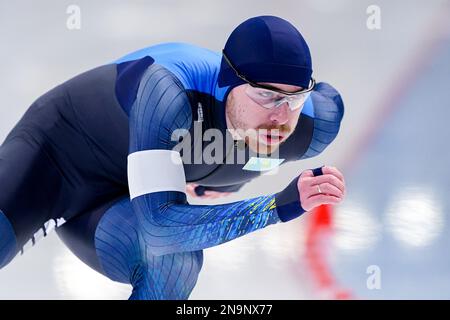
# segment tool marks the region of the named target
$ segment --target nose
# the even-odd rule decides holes
[[[273,109],[269,116],[271,122],[278,123],[276,124],[282,125],[287,123],[289,119],[289,107],[287,102],[284,102],[284,103],[276,108]]]

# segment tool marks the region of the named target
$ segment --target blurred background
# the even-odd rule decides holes
[[[275,225],[214,248],[206,249],[204,266],[190,299],[450,299],[450,293],[450,218],[450,153],[447,139],[450,135],[450,2],[445,0],[419,1],[282,0],[278,1],[194,0],[121,1],[117,0],[76,1],[26,0],[10,1],[0,0],[0,38],[3,42],[0,52],[0,142],[4,139],[31,103],[48,90],[79,73],[114,60],[136,49],[167,41],[188,42],[220,52],[231,30],[248,17],[265,14],[277,15],[288,20],[298,28],[308,42],[312,53],[315,79],[330,83],[341,92],[346,108],[341,130],[335,141],[318,157],[282,166],[276,176],[265,175],[247,184],[240,192],[229,197],[207,202],[190,199],[192,203],[210,204],[228,202],[279,191],[303,170],[324,165],[336,166],[346,177],[347,197],[340,206],[322,207],[289,223]],[[53,232],[0,271],[0,299],[127,299],[132,287],[113,282],[87,267],[64,246]],[[80,9],[81,29],[67,28],[68,9],[72,4]],[[373,17],[378,13],[380,19],[374,25]]]

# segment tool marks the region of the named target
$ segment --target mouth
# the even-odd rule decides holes
[[[285,139],[285,135],[283,133],[282,135],[268,132],[269,133],[264,134],[260,134],[259,136],[263,141],[264,142],[269,145],[278,144],[284,140]]]

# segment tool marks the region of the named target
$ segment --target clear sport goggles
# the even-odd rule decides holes
[[[223,55],[225,60],[236,74],[237,76],[248,84],[245,90],[248,97],[258,104],[265,108],[270,109],[279,107],[287,102],[291,111],[297,110],[303,106],[314,88],[316,83],[314,78],[311,78],[310,83],[308,88],[293,92],[285,91],[269,85],[263,84],[259,84],[248,79],[237,70],[223,51]]]

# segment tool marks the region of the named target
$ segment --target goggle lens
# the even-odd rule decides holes
[[[248,84],[245,91],[248,97],[258,104],[265,108],[269,109],[276,108],[287,102],[289,107],[292,111],[300,109],[304,104],[310,95],[311,91],[294,95],[284,95],[280,93],[261,88],[254,87]]]

